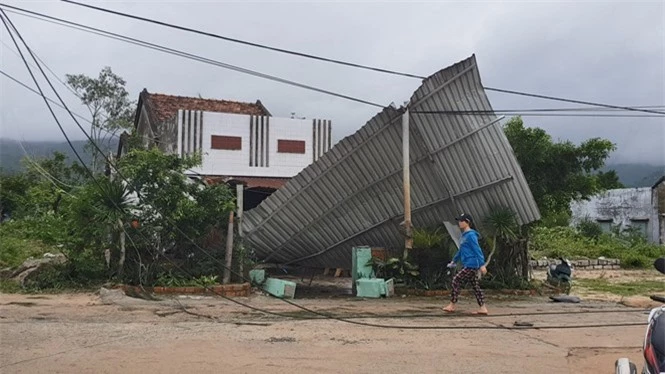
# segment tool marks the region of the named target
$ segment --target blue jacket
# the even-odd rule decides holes
[[[457,262],[461,260],[462,265],[466,268],[478,269],[484,265],[485,261],[484,255],[478,241],[479,235],[477,231],[473,230],[468,230],[470,231],[463,232],[460,241],[460,246],[458,251],[453,258],[453,262]]]

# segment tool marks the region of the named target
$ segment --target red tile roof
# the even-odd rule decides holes
[[[248,103],[224,100],[206,99],[150,93],[145,89],[140,94],[139,105],[146,105],[153,116],[155,121],[159,123],[174,117],[178,110],[195,110],[213,112],[241,114],[270,116],[268,110],[258,101],[255,103]]]

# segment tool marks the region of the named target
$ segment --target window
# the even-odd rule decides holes
[[[641,234],[643,238],[647,239],[648,237],[647,233],[648,231],[648,220],[646,219],[631,219],[631,228]]]
[[[611,232],[613,222],[612,220],[602,219],[597,220],[597,221],[601,228],[604,233],[608,233]]]
[[[213,135],[211,137],[211,148],[221,150],[242,150],[242,137],[223,136]]]
[[[278,140],[278,152],[281,153],[305,154],[306,145],[306,141],[292,140]]]

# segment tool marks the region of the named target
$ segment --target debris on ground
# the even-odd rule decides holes
[[[128,299],[128,295],[125,295],[124,291],[120,289],[109,289],[102,287],[99,292],[99,296],[102,304],[107,305],[114,305],[119,303],[124,300]]]
[[[643,296],[634,296],[623,298],[620,302],[622,305],[633,308],[648,309],[654,308],[662,305],[663,304],[650,299],[649,297]]]
[[[558,296],[550,296],[550,298],[553,302],[568,303],[580,303],[581,299],[580,298],[576,296],[565,295],[562,295]]]
[[[272,337],[268,339],[266,339],[266,342],[271,343],[291,343],[296,342],[296,339],[292,337],[282,337],[280,338],[276,337]]]
[[[54,267],[54,266],[63,264],[67,262],[67,258],[62,254],[52,254],[48,253],[43,256],[45,257],[37,259],[30,258],[25,261],[15,269],[3,269],[1,273],[3,279],[11,279],[15,281],[23,287],[32,280],[34,280],[37,276],[45,271]]]

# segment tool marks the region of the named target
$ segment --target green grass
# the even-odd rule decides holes
[[[565,257],[569,259],[594,259],[600,257],[620,259],[622,268],[650,268],[657,257],[665,256],[665,247],[644,242],[628,235],[621,237],[615,235],[605,234],[596,239],[586,237],[572,227],[556,227],[552,228],[538,227],[533,230],[530,243],[532,256],[536,258],[546,257],[550,258]]]
[[[12,280],[0,280],[0,293],[20,293],[22,290],[21,286],[16,282]]]
[[[583,288],[593,292],[606,293],[622,296],[635,296],[639,295],[646,296],[659,293],[665,293],[665,282],[658,280],[641,280],[629,282],[611,282],[605,279],[579,279],[574,281],[574,288]]]
[[[36,240],[24,239],[4,235],[0,235],[0,267],[14,267],[20,265],[29,257],[40,257],[45,253],[53,251],[52,247],[44,244],[40,241]]]

